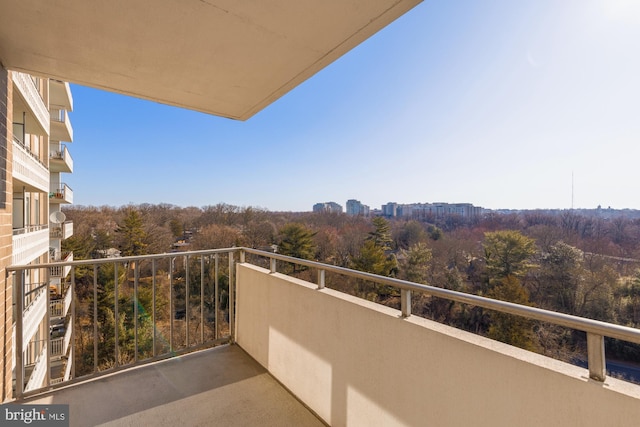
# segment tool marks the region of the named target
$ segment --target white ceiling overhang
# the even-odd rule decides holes
[[[0,2],[0,61],[5,68],[72,82],[226,117],[245,120],[273,102],[413,7],[422,0],[115,0],[104,1],[72,0],[30,0],[4,1]]]

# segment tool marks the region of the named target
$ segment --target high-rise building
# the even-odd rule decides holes
[[[386,217],[396,217],[397,215],[398,204],[394,202],[390,202],[382,206],[382,215]]]
[[[313,208],[313,212],[320,213],[324,212],[329,213],[340,213],[344,212],[342,206],[334,202],[326,202],[322,203],[323,202],[314,204]]]
[[[365,216],[369,216],[370,209],[368,205],[364,205],[359,200],[351,199],[346,201],[346,214],[354,216],[358,215]]]
[[[73,173],[73,160],[65,143],[73,142],[73,132],[68,113],[73,110],[73,101],[68,83],[56,80],[0,69],[0,143],[6,151],[3,168],[0,197],[0,214],[4,218],[0,230],[1,262],[5,265],[30,265],[72,259],[73,254],[62,252],[62,241],[73,234],[73,224],[66,219],[60,205],[74,202],[72,190],[63,180],[64,173]],[[0,292],[5,320],[0,329],[5,345],[2,361],[4,374],[2,396],[4,401],[11,394],[12,380],[22,380],[26,391],[69,378],[73,357],[69,354],[70,328],[69,308],[72,300],[65,278],[69,272],[68,268],[34,269],[28,274],[10,277],[5,287]],[[16,360],[21,360],[25,367],[24,372],[15,372]],[[51,349],[45,345],[47,334],[51,336]],[[21,337],[15,334],[18,321],[22,332]]]

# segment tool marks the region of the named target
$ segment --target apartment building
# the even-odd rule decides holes
[[[355,216],[359,215],[364,216],[369,216],[370,210],[370,206],[362,204],[359,200],[349,199],[346,203],[346,214],[348,215]]]
[[[325,203],[320,202],[313,205],[312,211],[316,213],[324,213],[322,212],[331,213],[343,213],[343,207],[337,203],[333,202],[323,202]]]
[[[61,206],[73,202],[72,190],[62,179],[65,173],[73,173],[73,161],[66,144],[73,141],[73,132],[68,113],[74,109],[69,83],[2,69],[0,73],[0,142],[5,152],[2,178],[1,209],[3,219],[0,234],[2,264],[25,265],[45,263],[72,259],[72,254],[62,253],[62,241],[73,234],[73,224],[65,219]],[[70,378],[72,357],[69,353],[71,334],[70,319],[67,315],[71,304],[71,296],[65,278],[69,271],[67,267],[26,270],[24,274],[7,276],[0,300],[5,315],[1,330],[3,343],[3,401],[11,395],[15,381],[23,381],[25,391]],[[47,334],[51,335],[51,347],[46,348]],[[16,371],[16,361],[25,369]]]

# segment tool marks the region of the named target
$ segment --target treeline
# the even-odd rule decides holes
[[[469,221],[457,216],[426,221],[354,217],[341,214],[279,213],[222,204],[200,208],[142,204],[119,207],[72,207],[65,210],[68,218],[74,221],[75,235],[64,242],[67,249],[74,250],[74,259],[102,257],[109,248],[118,248],[123,256],[170,251],[175,242],[184,242],[189,250],[244,246],[277,251],[284,254],[431,285],[634,327],[640,325],[640,220],[621,217],[612,219],[584,216],[568,211],[555,215],[533,212],[507,215],[493,214]],[[585,337],[581,333],[418,294],[413,300],[413,313],[564,360],[584,358]],[[329,286],[392,306],[399,305],[399,291],[343,278]],[[640,361],[640,346],[608,339],[607,357],[633,361]],[[309,271],[290,271],[295,274],[311,276]]]

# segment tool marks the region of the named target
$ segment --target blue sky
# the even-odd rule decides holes
[[[74,174],[63,177],[73,189],[76,205],[119,205],[131,203],[169,203],[181,206],[202,206],[223,203],[289,211],[308,211],[315,202],[334,201],[344,206],[351,197],[375,208],[387,202],[468,202],[488,208],[571,208],[573,173],[575,207],[640,208],[640,0],[585,0],[461,1],[428,0],[244,123],[74,85],[74,112],[70,114],[75,134],[70,148],[75,164]]]

